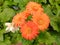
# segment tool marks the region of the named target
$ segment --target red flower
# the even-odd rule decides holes
[[[29,2],[26,7],[26,8],[31,14],[35,14],[37,12],[43,12],[43,9],[40,4],[39,4],[35,2]]]
[[[43,31],[48,28],[50,21],[49,17],[45,14],[43,13],[42,15],[38,14],[32,16],[34,17],[32,19],[35,24],[37,24],[40,30]]]
[[[38,33],[38,28],[36,24],[34,22],[30,21],[28,21],[22,28],[21,26],[21,30],[20,30],[22,34],[22,36],[26,39],[31,40],[35,38],[38,34],[39,32]]]

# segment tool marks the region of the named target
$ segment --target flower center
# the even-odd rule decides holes
[[[43,25],[45,23],[41,20],[39,20],[38,23],[39,25]]]
[[[26,34],[31,34],[32,31],[31,28],[28,27],[26,30]]]

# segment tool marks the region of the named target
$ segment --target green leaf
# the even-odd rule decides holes
[[[10,40],[6,40],[3,42],[7,45],[11,45],[11,41]]]
[[[60,17],[53,17],[50,22],[50,23],[54,30],[56,30],[58,33],[60,30]]]
[[[49,0],[50,4],[53,5],[57,2],[54,0]]]
[[[0,45],[7,45],[3,42],[0,42]]]
[[[44,8],[44,12],[48,14],[47,15],[51,18],[50,19],[54,17],[53,12],[52,14],[51,6],[49,5],[44,5],[43,8]]]
[[[57,3],[60,4],[60,0],[56,0]]]
[[[15,32],[17,33],[12,34],[12,38],[11,39],[12,43],[19,44],[17,43],[22,43],[22,45],[31,45],[32,41],[27,40],[23,38],[19,32]]]
[[[0,34],[0,41],[3,41],[3,34]]]
[[[59,35],[56,36],[56,41],[57,45],[60,45],[60,37],[60,33],[58,33]]]
[[[46,0],[38,0],[44,3],[46,3],[48,1]]]
[[[5,1],[2,6],[3,8],[7,8],[8,6],[12,5],[12,2],[10,1]]]
[[[48,45],[53,43],[54,41],[55,43],[55,38],[52,36],[51,35],[49,32],[41,32],[38,38],[39,43],[44,43]]]
[[[33,15],[29,15],[26,20],[27,21],[31,20],[32,16]]]
[[[3,41],[3,34],[5,31],[4,30],[0,30],[0,41]]]
[[[25,4],[22,0],[20,0],[19,6],[21,9],[24,8]]]
[[[56,41],[55,42],[56,45],[60,45],[60,32],[53,31],[51,32],[50,32],[53,37],[54,37]]]
[[[4,41],[0,41],[0,45],[11,45],[11,41],[10,40],[6,40]]]
[[[0,0],[0,5],[2,5],[4,1],[5,0]]]
[[[29,1],[30,0],[23,0],[26,5]]]
[[[40,2],[38,3],[44,2],[42,3],[47,3],[47,0],[34,0],[36,2]]]
[[[2,22],[9,21],[15,14],[14,10],[10,8],[5,8],[1,14],[0,12],[0,18]]]
[[[0,7],[0,14],[2,10],[2,7]]]
[[[15,3],[19,3],[21,1],[19,0],[14,0]]]
[[[60,16],[60,6],[57,4],[56,3],[57,13],[57,14],[55,15]]]
[[[28,0],[20,0],[19,3],[19,5],[18,5],[21,9],[25,8],[26,4],[30,1]]]

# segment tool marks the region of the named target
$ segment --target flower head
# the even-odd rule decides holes
[[[20,13],[16,15],[13,17],[12,24],[13,22],[15,26],[20,26],[24,24],[25,22],[26,17],[23,15],[25,13]]]
[[[32,19],[34,23],[38,25],[39,29],[43,31],[48,28],[50,21],[49,17],[45,14],[43,13],[42,15],[38,14],[37,15],[33,15],[33,18]]]
[[[43,9],[40,4],[39,4],[35,2],[29,2],[26,7],[26,8],[31,14],[35,14],[37,12],[43,12]]]
[[[28,21],[22,28],[21,26],[21,30],[22,36],[26,39],[31,40],[35,38],[38,34],[39,32],[38,33],[38,28],[36,24],[34,22],[30,21]]]

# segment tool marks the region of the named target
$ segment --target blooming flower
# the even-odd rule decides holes
[[[30,21],[27,22],[27,24],[26,22],[22,28],[21,26],[21,30],[20,30],[22,34],[22,36],[26,39],[31,40],[35,38],[38,34],[39,32],[38,33],[38,28],[36,24],[34,22]]]
[[[16,27],[13,27],[15,26],[11,23],[5,23],[5,26],[7,26],[6,31],[6,32],[10,32],[10,31],[14,33],[15,31],[20,30]]]
[[[49,17],[45,14],[43,13],[42,15],[38,14],[37,15],[33,15],[33,18],[32,19],[35,24],[37,24],[40,30],[43,31],[48,28],[50,21]]]
[[[32,14],[34,14],[38,12],[43,12],[43,9],[40,4],[39,4],[35,2],[29,2],[26,7],[27,10]]]
[[[16,15],[13,17],[12,23],[14,23],[14,25],[18,27],[19,26],[23,25],[25,21],[26,17],[22,14],[24,13],[20,13]]]

